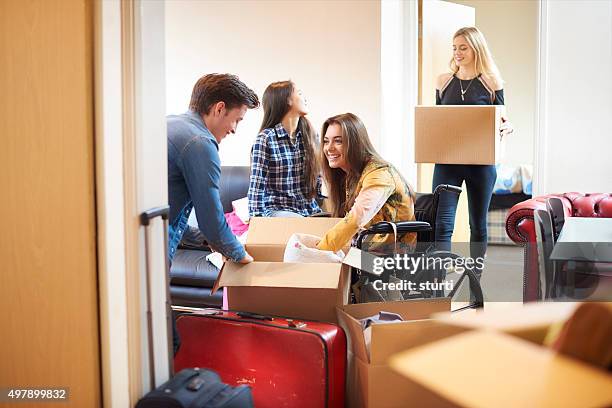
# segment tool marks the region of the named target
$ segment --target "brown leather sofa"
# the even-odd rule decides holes
[[[524,247],[524,258],[523,301],[535,301],[541,299],[535,226],[533,212],[537,209],[546,210],[546,200],[550,197],[558,197],[562,200],[565,211],[565,217],[599,217],[612,218],[612,193],[584,193],[570,192],[571,193],[555,194],[536,197],[514,205],[510,210],[506,218],[506,232],[511,239]]]
[[[191,236],[185,236],[178,249],[173,260],[170,271],[170,293],[172,305],[195,307],[222,307],[222,291],[218,291],[214,294],[210,293],[219,271],[216,267],[206,260],[206,256],[211,252],[203,243],[203,238],[198,230],[192,232]],[[250,170],[249,166],[223,166],[221,170],[220,191],[224,212],[232,212],[232,201],[233,201],[247,196]]]

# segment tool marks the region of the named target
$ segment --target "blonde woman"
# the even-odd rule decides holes
[[[440,75],[437,80],[436,105],[504,105],[503,81],[482,33],[476,27],[466,27],[458,30],[453,37],[453,54],[450,64],[451,72]],[[449,184],[459,186],[465,181],[468,195],[471,254],[473,258],[485,255],[487,240],[487,213],[496,178],[496,169],[494,165],[477,165],[435,164],[433,180],[433,188],[441,184]],[[453,230],[458,199],[456,194],[442,193],[438,208],[436,228],[436,239],[442,249],[449,249]],[[504,124],[500,130],[502,136],[512,132],[508,122],[503,117]],[[478,275],[483,271],[476,271]]]

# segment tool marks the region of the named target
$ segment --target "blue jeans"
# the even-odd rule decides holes
[[[494,165],[467,165],[435,164],[432,186],[434,190],[439,184],[449,184],[461,187],[464,180],[467,188],[470,232],[470,253],[473,258],[485,255],[487,240],[487,213],[496,179],[496,169]],[[450,242],[454,227],[455,217],[459,196],[449,192],[442,192],[439,200],[435,232],[437,245],[442,249],[450,249]]]

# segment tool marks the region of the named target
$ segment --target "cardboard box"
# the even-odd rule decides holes
[[[417,394],[403,403],[407,406],[411,401],[436,398],[440,406],[451,407],[536,407],[540,408],[555,407],[599,407],[612,406],[612,375],[556,353],[551,350],[511,336],[491,331],[472,331],[403,352],[391,358],[389,364],[396,372],[404,377]]]
[[[537,344],[542,344],[552,324],[563,322],[570,318],[580,303],[574,302],[535,302],[526,304],[517,303],[512,307],[497,309],[491,303],[487,303],[484,309],[477,310],[473,309],[460,313],[449,313],[437,314],[433,317],[437,322],[472,330],[490,330],[512,335]]]
[[[228,309],[307,320],[315,320],[335,323],[337,320],[335,308],[348,303],[350,279],[349,266],[336,263],[282,263],[284,250],[289,237],[294,233],[299,232],[322,236],[340,220],[331,218],[262,218],[251,219],[245,248],[254,257],[255,261],[245,265],[232,262],[225,263],[214,286],[213,291],[221,287],[226,287]]]
[[[395,353],[463,332],[468,329],[438,323],[428,318],[435,313],[450,310],[450,302],[447,298],[433,300],[412,300],[397,302],[371,303],[345,305],[337,308],[339,323],[346,332],[349,345],[349,361],[347,375],[347,407],[406,407],[406,401],[411,401],[416,391],[422,394],[418,386],[408,382],[387,365],[388,358]],[[399,313],[405,321],[396,323],[371,325],[368,335],[364,333],[359,320],[376,314],[381,311]],[[417,406],[435,406],[438,398],[434,396],[428,400],[419,400]]]
[[[415,111],[415,163],[471,164],[494,164],[499,160],[500,146],[499,130],[501,123],[501,110],[499,106],[485,105],[462,106],[448,105],[439,106],[416,106]]]
[[[322,236],[338,222],[341,218],[312,217],[306,218],[252,217],[250,221],[245,248],[253,256],[256,261],[260,259],[265,259],[272,262],[282,262],[286,244],[293,233],[304,233],[323,237]]]

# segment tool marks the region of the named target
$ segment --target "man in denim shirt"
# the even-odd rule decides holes
[[[235,76],[227,74],[209,74],[200,78],[194,86],[188,112],[180,115],[167,116],[168,145],[168,189],[170,210],[169,246],[168,251],[170,261],[174,257],[179,242],[188,227],[187,223],[191,210],[195,207],[199,227],[209,246],[233,261],[247,264],[253,260],[232,233],[225,219],[220,198],[219,187],[221,166],[218,145],[228,134],[235,133],[237,125],[243,118],[248,109],[256,108],[259,104],[258,96]]]

